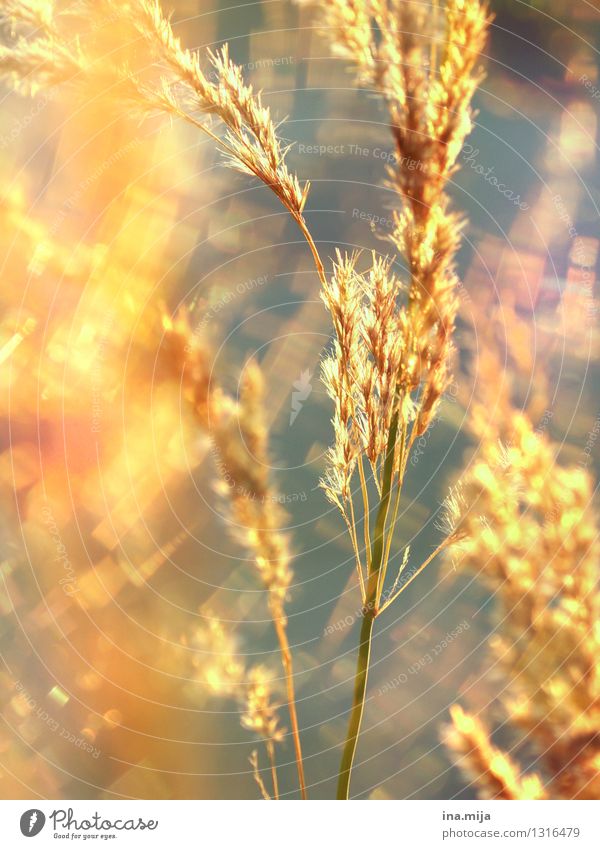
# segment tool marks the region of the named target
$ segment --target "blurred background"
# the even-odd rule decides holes
[[[0,468],[2,547],[0,570],[0,795],[4,798],[257,798],[248,757],[256,742],[240,724],[240,706],[215,691],[221,657],[205,635],[210,617],[219,617],[236,654],[280,672],[275,637],[255,571],[226,531],[223,507],[214,493],[214,466],[167,361],[163,317],[184,305],[215,348],[215,371],[234,396],[247,358],[256,357],[265,371],[274,481],[288,514],[296,574],[287,608],[310,797],[332,798],[351,695],[360,606],[351,549],[341,521],[317,487],[331,433],[329,404],[319,380],[319,362],[331,333],[309,252],[288,216],[264,185],[223,168],[211,141],[190,127],[153,119],[143,123],[108,110],[101,99],[83,101],[60,90],[27,99],[5,88],[1,100]],[[516,390],[519,404],[528,408],[542,378],[550,388],[550,407],[535,409],[536,421],[559,443],[562,458],[597,472],[598,451],[585,449],[598,426],[597,266],[598,262],[598,43],[600,12],[588,1],[494,2],[486,78],[476,97],[477,119],[451,190],[455,203],[469,218],[459,264],[463,282],[456,384],[411,463],[402,505],[401,542],[425,557],[442,499],[478,450],[465,424],[477,380],[479,296],[513,305],[534,339],[532,362]],[[384,184],[392,147],[384,109],[375,96],[359,89],[312,23],[310,11],[280,0],[239,4],[172,0],[174,28],[186,46],[203,50],[224,43],[284,126],[291,168],[313,184],[305,216],[324,259],[338,246],[386,251],[394,199]],[[377,622],[370,687],[352,792],[362,798],[476,798],[476,790],[452,764],[439,737],[451,703],[486,704],[496,695],[485,673],[486,644],[495,626],[492,601],[470,574],[433,564]],[[282,793],[294,796],[296,783],[291,740],[279,752]]]

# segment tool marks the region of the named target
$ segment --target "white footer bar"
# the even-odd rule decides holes
[[[116,847],[162,847],[168,849],[235,847],[242,849],[323,849],[332,846],[392,849],[416,846],[434,849],[438,847],[505,846],[514,849],[541,847],[572,847],[576,849],[598,849],[600,845],[600,803],[576,801],[491,802],[405,801],[303,802],[203,801],[32,801],[0,801],[0,845],[12,849],[19,846],[112,845]]]

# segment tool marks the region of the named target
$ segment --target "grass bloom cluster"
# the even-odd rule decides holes
[[[413,568],[408,547],[401,548],[400,566],[395,577],[388,576],[408,458],[415,442],[430,426],[451,380],[453,335],[458,306],[458,280],[455,263],[463,220],[451,208],[447,187],[472,120],[471,99],[481,78],[480,59],[488,27],[487,8],[476,0],[449,0],[432,14],[420,3],[397,0],[326,0],[318,13],[336,54],[355,66],[360,83],[377,91],[387,112],[396,158],[385,176],[397,199],[389,253],[402,256],[407,274],[398,274],[395,257],[372,256],[366,267],[361,255],[337,252],[329,278],[303,216],[309,189],[286,166],[286,153],[269,110],[231,59],[226,46],[203,57],[184,48],[157,0],[131,0],[120,7],[117,44],[104,41],[114,6],[106,0],[83,0],[72,8],[56,12],[51,2],[17,0],[4,5],[13,35],[0,54],[0,71],[25,89],[64,84],[111,98],[127,115],[180,117],[214,139],[231,167],[260,179],[276,196],[299,227],[310,248],[334,330],[333,346],[323,365],[323,379],[333,404],[334,441],[323,483],[326,496],[340,509],[352,542],[362,599],[362,619],[353,700],[339,774],[338,798],[347,799],[366,695],[374,621],[441,551],[467,534],[467,524],[454,522],[424,562]],[[220,389],[211,372],[209,351],[190,329],[186,315],[162,319],[173,366],[195,413],[197,424],[210,440],[232,528],[250,554],[267,593],[285,674],[288,706],[301,796],[306,795],[285,605],[292,579],[290,547],[281,510],[268,475],[268,438],[263,409],[263,379],[256,363],[246,365],[236,400]],[[243,723],[265,738],[273,772],[273,796],[279,796],[272,746],[281,736],[263,673],[254,672]],[[128,46],[142,43],[145,54],[129,61]],[[254,759],[253,766],[264,796],[268,795]],[[450,501],[453,513],[460,513],[459,498]]]
[[[464,530],[460,560],[461,568],[473,572],[494,594],[499,624],[489,643],[489,678],[500,693],[489,708],[467,711],[457,705],[451,710],[453,722],[444,735],[454,759],[484,798],[522,799],[533,798],[596,799],[600,791],[598,767],[600,756],[600,673],[598,668],[600,597],[597,581],[597,566],[600,555],[598,512],[594,504],[595,483],[587,469],[559,458],[560,446],[532,420],[534,413],[518,412],[510,399],[520,373],[528,380],[531,346],[526,327],[507,303],[496,309],[512,326],[507,355],[500,355],[510,368],[499,389],[500,358],[494,358],[493,328],[499,319],[492,308],[485,311],[489,319],[484,339],[489,354],[479,362],[482,387],[470,422],[482,447],[461,485],[464,502],[455,506],[453,521]],[[511,747],[507,753],[490,742],[491,734],[497,730]],[[548,401],[535,400],[535,405],[548,411]],[[490,417],[490,410],[497,406],[503,415]]]
[[[506,732],[518,732],[516,752],[525,744],[536,752],[533,767],[537,775],[526,780],[507,757],[495,786],[489,779],[495,762],[486,741],[489,733],[483,721],[456,708],[453,713],[454,727],[446,738],[459,763],[483,795],[493,798],[529,798],[535,783],[535,798],[598,798],[599,723],[598,700],[600,681],[597,662],[600,595],[597,588],[598,518],[592,503],[593,482],[585,469],[559,465],[552,441],[538,433],[525,415],[515,413],[512,420],[513,438],[505,450],[500,465],[497,447],[487,445],[463,484],[466,501],[474,506],[460,521],[465,531],[461,565],[473,569],[494,593],[502,626],[490,641],[490,669],[494,679],[503,682],[501,695],[488,720],[498,721]]]
[[[95,90],[141,117],[157,113],[183,118],[213,138],[226,155],[228,165],[258,177],[276,194],[307,236],[315,258],[319,258],[301,216],[309,186],[302,187],[285,165],[286,150],[281,146],[268,108],[244,81],[240,68],[231,61],[226,47],[207,56],[217,81],[212,83],[203,72],[197,55],[183,48],[156,0],[133,0],[122,7],[118,17],[122,28],[120,50],[126,50],[129,41],[141,35],[149,50],[150,64],[135,69],[117,54],[106,61],[96,35],[110,22],[114,9],[107,0],[80,3],[72,10],[59,13],[51,2],[28,0],[8,4],[5,13],[12,25],[14,38],[0,53],[0,70],[32,94],[40,87],[69,83],[85,93]],[[237,404],[211,383],[205,353],[183,318],[175,322],[163,319],[173,353],[181,368],[186,364],[187,385],[200,425],[210,433],[237,537],[251,550],[260,576],[266,588],[284,666],[301,795],[306,795],[293,683],[292,659],[287,636],[284,603],[292,576],[287,538],[281,530],[283,512],[271,490],[267,472],[267,433],[261,418],[262,378],[256,364],[248,364]],[[201,121],[202,116],[220,118],[226,133],[219,139],[205,122]],[[86,39],[73,37],[73,30],[87,34]]]
[[[263,105],[261,97],[244,80],[241,68],[230,59],[227,45],[217,52],[207,52],[214,83],[203,72],[197,55],[183,48],[163,14],[158,0],[139,0],[132,4],[132,22],[147,41],[149,48],[163,62],[167,72],[162,78],[166,112],[172,102],[174,110],[189,116],[199,112],[219,118],[226,128],[225,138],[219,142],[227,154],[227,161],[233,168],[257,177],[271,189],[295,218],[301,219],[309,188],[308,183],[301,187],[297,177],[288,170],[285,161],[286,150],[281,143],[268,107]]]
[[[331,283],[324,286],[323,299],[331,314],[336,336],[333,353],[324,363],[324,381],[335,406],[334,425],[335,443],[329,455],[330,467],[322,484],[328,497],[342,511],[355,551],[364,607],[353,704],[338,786],[338,798],[347,798],[365,698],[374,619],[393,602],[436,554],[458,538],[453,530],[405,582],[401,576],[410,559],[406,549],[392,587],[385,586],[407,460],[416,439],[426,431],[451,380],[452,337],[458,306],[455,257],[460,241],[461,219],[451,208],[446,188],[472,121],[471,98],[482,76],[479,63],[487,32],[488,18],[485,7],[476,0],[452,0],[444,5],[443,37],[438,36],[438,21],[422,4],[395,0],[374,0],[363,5],[349,0],[328,0],[320,10],[323,29],[334,45],[334,51],[356,67],[359,81],[381,93],[388,110],[395,160],[388,170],[389,185],[395,190],[398,206],[394,214],[393,246],[405,259],[409,278],[403,286],[392,270],[392,262],[375,258],[368,272],[357,271],[357,256],[338,256]],[[369,463],[376,492],[370,492],[364,464]],[[364,531],[364,541],[358,542],[360,514]],[[352,482],[355,472],[359,480],[355,495]]]
[[[242,726],[263,740],[268,757],[272,786],[272,796],[268,791],[260,770],[258,752],[254,750],[250,757],[253,775],[264,799],[279,798],[279,785],[277,771],[275,745],[283,743],[287,731],[280,723],[279,706],[274,700],[273,673],[263,665],[255,665],[245,668],[239,657],[234,640],[221,621],[213,616],[208,616],[206,623],[194,630],[191,640],[185,640],[195,650],[194,663],[196,679],[214,695],[235,699],[240,706]]]
[[[311,184],[301,185],[296,175],[289,171],[285,160],[288,149],[280,140],[269,108],[263,104],[261,95],[245,82],[241,68],[230,59],[227,44],[215,52],[208,50],[204,72],[198,54],[183,47],[162,10],[159,0],[131,0],[119,9],[118,20],[121,29],[119,51],[107,50],[99,36],[111,23],[115,10],[110,0],[83,0],[71,9],[59,12],[50,0],[13,0],[1,11],[10,22],[14,39],[0,49],[0,71],[32,94],[39,88],[69,83],[87,94],[109,94],[110,98],[141,117],[157,114],[183,119],[211,137],[224,153],[226,164],[239,171],[256,177],[269,187],[295,220],[310,247],[321,276],[323,272],[321,261],[302,214]],[[146,46],[145,59],[134,64],[129,59],[128,46],[141,38]],[[210,127],[213,118],[221,122],[224,132],[219,135]]]
[[[529,800],[546,798],[542,784],[537,774],[522,775],[518,766],[509,755],[495,747],[491,742],[489,733],[481,721],[475,716],[465,713],[459,705],[455,705],[451,708],[452,726],[446,731],[446,742],[458,764],[469,780],[475,784],[479,793],[485,798],[496,799]]]
[[[165,316],[164,323],[174,368],[180,377],[189,400],[196,412],[198,421],[209,437],[214,448],[218,479],[218,488],[230,510],[230,526],[238,540],[251,555],[259,576],[268,594],[268,603],[278,640],[285,677],[301,795],[305,797],[306,791],[295,699],[292,657],[287,635],[285,603],[293,575],[290,565],[291,556],[287,534],[282,530],[285,516],[269,478],[268,432],[264,422],[263,379],[259,367],[252,361],[246,365],[240,387],[239,398],[236,402],[220,388],[211,374],[207,348],[192,334],[186,314],[182,314],[174,321]],[[259,698],[257,689],[255,700]]]

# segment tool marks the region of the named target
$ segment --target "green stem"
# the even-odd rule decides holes
[[[395,529],[401,497],[403,478],[403,471],[404,455],[406,447],[406,441],[407,427],[404,421],[401,428],[399,457],[396,488],[396,494],[392,511],[392,517],[389,525],[380,573],[378,577],[378,587],[377,591],[378,603],[378,607],[380,602],[384,588],[391,547]]]
[[[354,696],[347,737],[343,752],[338,780],[337,800],[348,800],[351,774],[364,708],[367,680],[368,675],[372,632],[375,617],[372,611],[365,611],[360,632],[360,642],[354,686]]]
[[[359,737],[365,701],[374,620],[377,614],[379,574],[383,559],[385,530],[390,500],[399,415],[396,411],[391,423],[386,450],[381,497],[377,515],[363,616],[354,685],[354,694],[347,735],[342,756],[338,781],[337,800],[348,800],[352,767]]]
[[[288,639],[283,612],[276,603],[272,608],[273,620],[280,648],[280,652],[285,676],[288,708],[290,719],[301,798],[306,801],[307,796],[300,737],[295,698],[295,692],[293,676],[292,657]]]
[[[385,532],[391,496],[396,444],[399,420],[399,411],[393,415],[388,436],[382,484],[381,497],[376,520],[367,590],[367,608],[371,607],[376,615],[379,597],[378,593],[379,573],[383,563]]]

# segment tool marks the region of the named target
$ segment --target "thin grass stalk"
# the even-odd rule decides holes
[[[365,549],[367,560],[367,573],[369,568],[371,547],[370,532],[370,522],[369,515],[370,509],[367,485],[364,471],[362,455],[358,457],[358,467],[363,500],[364,512],[364,527]]]
[[[370,540],[368,493],[361,461],[359,468],[365,508],[366,591],[364,587],[354,512],[350,507],[364,607],[353,704],[340,777],[339,798],[348,798],[352,766],[364,709],[373,625],[376,615],[391,604],[450,540],[445,540],[397,592],[380,608],[407,458],[416,438],[426,431],[448,383],[448,364],[457,306],[453,258],[458,248],[459,218],[448,211],[445,187],[472,119],[469,102],[482,73],[474,68],[485,41],[486,11],[477,0],[448,0],[444,5],[448,19],[447,45],[438,57],[437,30],[439,0],[433,0],[433,27],[422,10],[403,0],[387,0],[363,6],[350,0],[329,0],[322,5],[329,8],[337,50],[358,64],[359,79],[378,89],[387,102],[400,165],[389,172],[405,215],[397,214],[392,243],[407,256],[411,279],[406,315],[421,368],[415,370],[389,350],[396,375],[401,365],[409,393],[423,386],[408,444],[403,412],[395,411],[387,438],[373,443],[371,461],[380,498],[374,535]],[[219,81],[215,85],[202,73],[196,56],[182,48],[156,0],[139,0],[126,6],[134,11],[131,21],[167,65],[168,75],[158,87],[144,75],[133,78],[125,67],[110,70],[96,81],[122,88],[122,99],[144,116],[157,111],[185,118],[212,138],[227,153],[229,166],[257,177],[272,190],[295,220],[309,246],[322,286],[327,286],[323,264],[303,216],[309,185],[302,187],[284,163],[287,148],[282,148],[268,110],[245,82],[239,67],[230,62],[227,47],[209,56]],[[31,46],[23,39],[5,53],[3,71],[29,78],[34,63],[43,54],[42,82],[47,85],[70,81],[78,75],[93,81],[96,63],[85,56],[79,44],[74,51],[46,18],[39,19],[44,35]],[[292,662],[283,603],[271,597],[271,612],[281,651],[302,799],[306,794],[294,695]],[[429,92],[424,89],[426,73],[412,58],[414,52],[425,53],[414,33],[429,32]],[[192,116],[196,110],[219,117],[227,130],[223,140]],[[112,7],[108,0],[82,0],[80,15],[93,21],[97,11]],[[401,165],[417,152],[428,167],[421,175]],[[402,421],[400,459],[395,459],[400,417]],[[346,420],[356,427],[356,410]],[[350,451],[344,461],[350,465],[355,459]],[[351,384],[356,375],[346,372],[346,380]],[[391,503],[394,484],[397,488],[393,507]],[[388,428],[387,414],[380,426]],[[438,74],[445,96],[439,91]],[[388,293],[379,289],[384,302]]]
[[[279,789],[277,771],[275,759],[275,752],[273,742],[269,740],[266,744],[267,752],[270,764],[272,778],[274,799],[279,801]]]
[[[341,760],[337,792],[337,800],[347,800],[349,796],[351,773],[363,717],[369,668],[373,627],[377,612],[379,576],[384,554],[385,531],[391,493],[399,418],[397,411],[393,417],[388,438],[382,485],[382,491],[376,521],[368,580],[366,601],[364,606],[354,686],[353,700],[346,739]]]
[[[209,436],[219,461],[218,466],[222,476],[225,469],[238,486],[225,488],[233,523],[256,564],[259,575],[268,593],[268,609],[277,638],[286,684],[286,691],[301,797],[307,799],[294,687],[292,658],[286,629],[285,600],[292,578],[288,563],[291,557],[286,536],[282,529],[283,519],[281,513],[273,508],[273,491],[269,476],[263,472],[268,463],[268,433],[264,420],[262,373],[254,361],[250,361],[245,369],[238,405],[229,399],[210,373],[207,351],[198,343],[190,344],[192,339],[187,313],[182,312],[175,323],[167,319],[165,326],[169,335],[174,361],[186,376],[187,387],[200,426]],[[256,767],[255,778],[263,794],[263,788]],[[277,797],[278,786],[273,788]]]
[[[283,200],[279,198],[281,203],[296,223],[302,235],[309,247],[319,279],[321,284],[326,284],[326,280],[325,269],[318,250],[302,214],[293,209]],[[228,145],[226,141],[215,134],[204,124],[182,110],[177,110],[178,116],[187,121],[205,134],[215,142],[221,150],[231,157],[235,157],[235,151]],[[274,188],[271,184],[268,188]],[[255,175],[260,179],[260,175]]]
[[[363,569],[360,554],[356,530],[356,520],[353,502],[350,500],[350,521],[346,522],[350,535],[356,558],[356,562],[362,601],[366,601],[366,590],[363,573]],[[367,571],[368,569],[368,562],[367,564]]]
[[[404,475],[403,471],[406,442],[407,427],[406,422],[403,422],[401,430],[399,459],[398,468],[399,468],[391,520],[389,526],[387,538],[384,551],[382,567],[380,570],[377,593],[378,603],[380,603],[382,594],[384,588],[392,543],[400,505]],[[403,404],[404,397],[401,401]]]
[[[437,556],[454,541],[454,535],[451,535],[442,541],[410,577],[398,590],[398,591],[389,598],[379,610],[377,614],[381,613],[397,599],[402,593]]]
[[[307,795],[299,729],[296,707],[292,656],[287,635],[287,629],[282,615],[275,615],[275,611],[272,611],[273,621],[279,644],[286,685],[288,708],[290,719],[301,798],[306,801]]]
[[[252,768],[253,777],[261,793],[262,797],[265,801],[270,801],[271,797],[267,790],[259,770],[258,761],[258,754],[256,750],[252,752],[249,762]]]
[[[326,286],[327,283],[324,266],[317,248],[312,236],[302,215],[299,216],[290,210],[288,210],[298,225],[310,249],[321,284]]]
[[[363,716],[372,642],[372,634],[375,617],[373,612],[365,606],[360,634],[360,639],[354,687],[353,702],[350,717],[347,736],[342,756],[338,780],[337,795],[337,800],[347,800],[349,796],[351,773]]]

